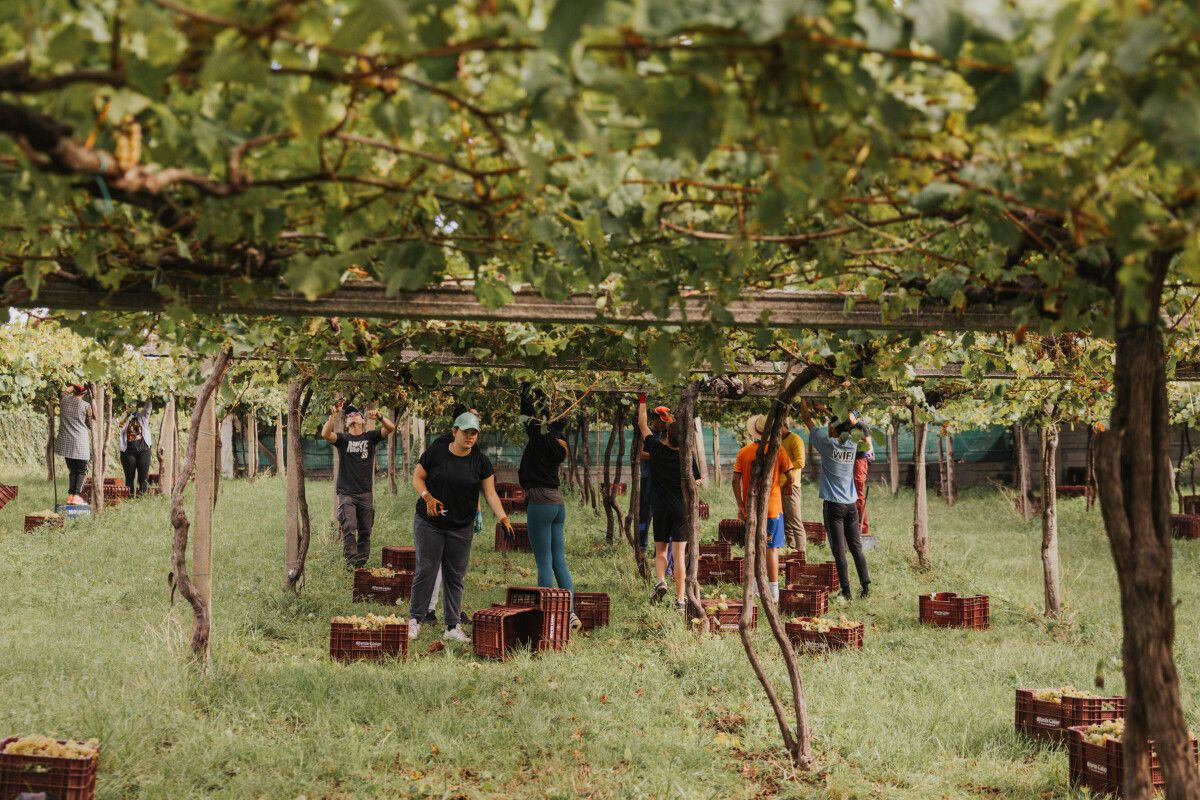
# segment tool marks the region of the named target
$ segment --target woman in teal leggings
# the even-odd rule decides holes
[[[550,424],[548,432],[543,432],[541,419],[534,401],[545,409],[545,397],[541,392],[532,393],[526,385],[522,392],[522,414],[526,419],[527,444],[523,452],[518,474],[520,483],[525,492],[529,541],[535,556],[538,570],[538,586],[545,587],[557,586],[572,592],[571,627],[576,630],[582,625],[574,612],[572,578],[565,559],[564,532],[566,509],[559,482],[558,469],[567,457],[568,448],[563,431],[565,420],[556,420]]]

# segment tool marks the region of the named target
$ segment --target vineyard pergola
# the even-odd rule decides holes
[[[717,0],[489,2],[181,3],[171,0],[52,0],[0,8],[0,203],[0,286],[9,305],[59,310],[79,330],[140,343],[147,333],[209,359],[173,492],[174,580],[195,611],[194,650],[203,654],[208,634],[206,588],[190,580],[184,544],[211,523],[207,490],[189,522],[182,495],[193,468],[210,475],[213,399],[234,353],[283,341],[290,428],[308,382],[334,376],[344,362],[303,363],[315,341],[357,363],[389,365],[415,331],[437,353],[471,346],[478,322],[500,325],[485,357],[538,368],[555,359],[603,355],[623,364],[641,356],[662,385],[680,391],[685,453],[694,449],[692,418],[703,380],[733,363],[786,363],[767,434],[775,444],[794,399],[824,380],[845,407],[849,383],[880,393],[923,391],[904,368],[934,336],[962,332],[952,347],[978,374],[1011,372],[977,343],[994,334],[998,351],[1044,335],[1051,351],[1068,337],[1108,347],[1111,420],[1095,446],[1099,497],[1120,586],[1124,632],[1126,797],[1150,795],[1148,739],[1155,741],[1169,799],[1200,796],[1175,671],[1167,363],[1195,339],[1200,259],[1200,91],[1195,70],[1200,14],[1191,4],[894,2],[730,4]],[[813,765],[802,680],[777,613],[767,604],[767,619],[789,667],[790,712],[770,685],[745,631],[742,637],[796,766]],[[746,607],[766,581],[761,556],[766,492],[748,525]],[[919,436],[935,403],[910,403]],[[699,611],[693,547],[688,602]],[[208,573],[203,543],[190,574]],[[774,463],[757,463],[762,482]]]

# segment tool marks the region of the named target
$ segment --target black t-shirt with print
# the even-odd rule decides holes
[[[428,492],[443,503],[446,511],[444,515],[434,518],[427,516],[424,499],[418,498],[416,505],[416,513],[435,527],[446,529],[458,529],[471,525],[474,521],[483,480],[494,475],[494,470],[490,461],[479,447],[473,447],[466,456],[456,456],[450,451],[449,444],[440,442],[431,445],[420,457],[418,463],[426,470],[426,485]]]
[[[643,448],[649,455],[649,462],[651,469],[651,484],[653,495],[653,502],[656,508],[669,508],[677,510],[682,516],[683,502],[680,469],[680,456],[679,451],[654,438],[645,438]],[[693,460],[692,469],[694,478],[699,480],[700,474],[697,464]]]
[[[372,492],[372,475],[377,445],[384,439],[380,430],[372,430],[356,436],[351,434],[343,433],[336,433],[336,442],[332,444],[339,452],[340,456],[336,491],[340,494],[357,494]]]

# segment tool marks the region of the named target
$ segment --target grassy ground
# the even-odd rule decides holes
[[[0,732],[49,732],[103,740],[99,798],[643,797],[1018,798],[1069,797],[1065,752],[1027,742],[1013,733],[1013,689],[1033,685],[1090,685],[1098,660],[1118,654],[1120,629],[1113,570],[1097,512],[1085,513],[1080,499],[1063,504],[1062,558],[1069,622],[1049,627],[1040,620],[1039,528],[1020,524],[998,491],[968,490],[954,509],[930,505],[934,571],[919,576],[910,569],[911,494],[872,496],[872,517],[881,547],[870,553],[875,595],[843,610],[868,624],[866,649],[802,662],[820,772],[794,781],[780,755],[777,731],[736,636],[702,641],[685,633],[675,613],[646,605],[646,588],[631,577],[629,553],[603,544],[603,520],[569,501],[569,560],[579,589],[611,592],[614,623],[560,654],[496,664],[456,648],[426,654],[434,637],[427,627],[407,663],[340,665],[327,658],[328,617],[356,610],[334,546],[322,531],[315,536],[305,591],[299,599],[281,596],[283,481],[224,482],[216,517],[213,668],[201,677],[182,666],[190,614],[166,601],[169,546],[165,499],[136,501],[61,532],[21,533],[22,514],[52,504],[37,470],[0,468],[0,482],[21,484],[21,496],[0,515]],[[1200,723],[1199,547],[1183,544],[1176,549],[1177,653],[1190,723]],[[916,594],[934,589],[991,594],[993,629],[985,634],[924,628],[916,624]],[[468,609],[500,600],[505,585],[531,582],[532,556],[501,557],[492,550],[490,531],[478,539],[465,597]],[[412,496],[380,496],[375,546],[411,540]],[[329,483],[309,487],[315,528],[329,518]],[[715,509],[704,538],[732,508],[725,487],[706,493]],[[1107,668],[1107,688],[1121,690],[1120,668]],[[815,519],[816,500],[809,486],[805,515]],[[757,637],[765,654],[774,647],[765,629]],[[784,679],[780,660],[767,656],[774,676]]]

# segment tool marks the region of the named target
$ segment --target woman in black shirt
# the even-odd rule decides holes
[[[653,493],[653,530],[657,579],[652,596],[652,602],[659,602],[667,594],[666,575],[668,546],[672,551],[678,608],[685,608],[685,583],[686,573],[684,556],[689,533],[685,523],[679,452],[678,448],[681,437],[678,420],[672,421],[667,428],[664,442],[653,438],[648,423],[645,398],[643,393],[639,398],[637,418],[644,442],[644,451],[648,453],[651,470],[651,486]],[[693,461],[692,468],[693,477],[698,480],[700,475],[697,466]]]
[[[511,535],[512,528],[495,488],[494,470],[488,458],[478,446],[480,422],[475,415],[468,412],[460,415],[454,422],[451,442],[433,444],[422,454],[414,471],[413,485],[419,496],[414,521],[414,539],[417,561],[410,606],[409,639],[415,639],[421,630],[418,621],[425,616],[439,567],[443,577],[443,607],[447,626],[443,639],[469,643],[470,639],[459,627],[464,582],[474,530],[474,522],[481,489],[489,506]]]
[[[560,488],[558,469],[569,453],[564,433],[565,419],[558,419],[550,423],[548,432],[543,432],[540,416],[545,412],[545,396],[540,392],[531,392],[528,386],[523,386],[521,414],[526,420],[527,444],[522,455],[518,475],[526,497],[528,535],[538,568],[538,586],[543,587],[558,587],[572,592],[571,625],[574,630],[582,626],[574,612],[573,599],[573,581],[565,559],[564,544],[565,504]]]

